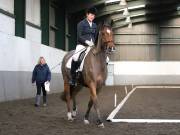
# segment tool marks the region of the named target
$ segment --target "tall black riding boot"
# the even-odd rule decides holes
[[[78,65],[77,62],[76,63],[73,59],[71,65],[71,78],[70,82],[69,82],[71,86],[75,86],[76,84],[76,70]]]

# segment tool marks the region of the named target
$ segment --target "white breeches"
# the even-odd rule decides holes
[[[78,44],[76,47],[75,53],[73,54],[72,58],[74,61],[78,61],[78,60],[80,53],[86,49],[86,47],[82,45]]]
[[[78,44],[76,47],[75,53],[73,54],[72,58],[74,61],[78,61],[78,60],[80,53],[86,49],[86,47],[82,45]],[[109,57],[107,55],[106,59],[106,63],[110,62],[109,61]]]

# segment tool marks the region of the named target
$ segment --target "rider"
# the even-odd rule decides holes
[[[75,86],[76,84],[76,69],[77,69],[79,65],[78,60],[80,53],[86,49],[86,47],[90,46],[90,47],[94,46],[97,35],[97,26],[93,21],[95,18],[96,12],[97,14],[97,9],[94,7],[92,7],[86,10],[86,18],[79,22],[77,26],[77,44],[75,52],[73,55],[72,59],[71,68],[71,76],[70,85]]]

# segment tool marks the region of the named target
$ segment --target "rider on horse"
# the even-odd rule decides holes
[[[77,26],[77,44],[75,52],[72,57],[71,70],[71,76],[70,85],[75,86],[76,84],[76,71],[79,66],[78,60],[80,53],[86,50],[86,47],[90,46],[90,47],[94,46],[98,31],[97,30],[97,25],[92,21],[96,18],[95,17],[97,11],[95,7],[93,7],[86,10],[86,18],[79,22]]]

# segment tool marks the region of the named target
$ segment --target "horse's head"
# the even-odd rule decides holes
[[[101,30],[100,28],[101,39],[103,47],[104,48],[109,52],[111,52],[115,50],[115,46],[113,38],[113,33],[112,28],[108,25],[104,25],[106,24],[102,25]]]

